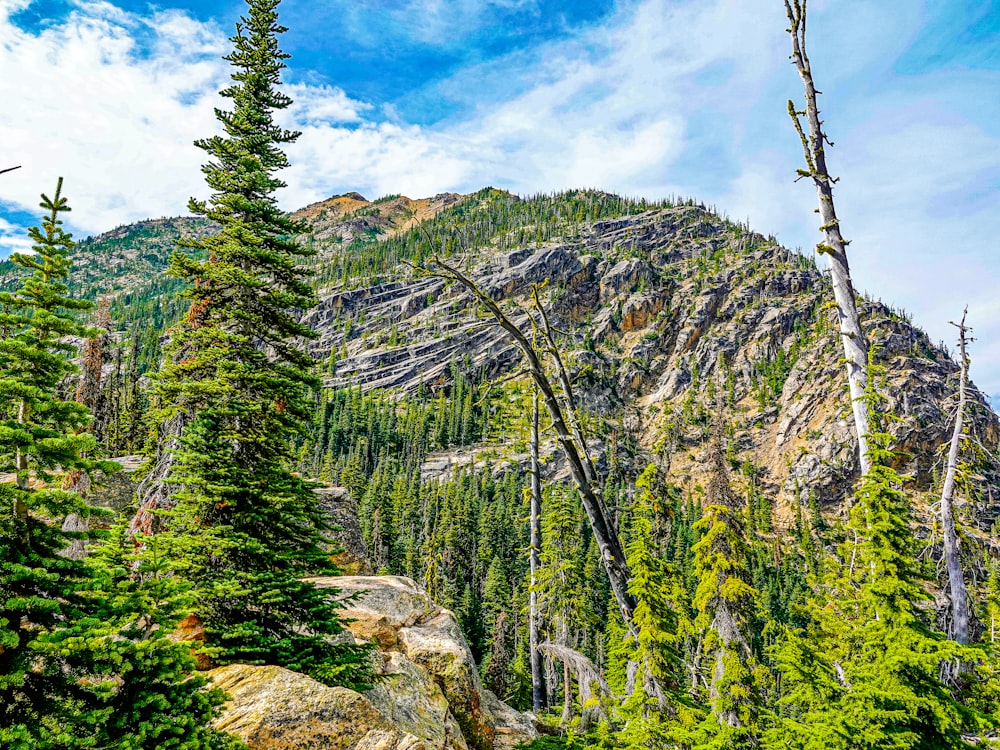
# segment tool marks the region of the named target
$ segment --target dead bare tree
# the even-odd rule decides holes
[[[549,354],[556,366],[556,372],[562,389],[563,405],[566,411],[567,419],[578,445],[590,483],[597,484],[598,476],[594,463],[590,455],[576,409],[576,400],[570,376],[555,340],[554,330],[540,298],[540,292],[547,284],[547,280],[542,284],[532,284],[532,294],[536,309],[542,322],[541,330],[545,349]]]
[[[539,394],[536,386],[533,395],[533,406],[530,441],[531,459],[530,514],[530,539],[529,562],[530,575],[529,598],[529,644],[532,690],[532,708],[537,714],[545,707],[546,695],[542,663],[542,654],[539,648],[539,623],[537,581],[541,543],[541,510],[542,500],[539,453]]]
[[[100,298],[94,321],[96,329],[93,335],[85,340],[81,348],[80,378],[75,399],[89,408],[94,417],[94,422],[99,425],[103,424],[102,415],[98,413],[101,390],[102,371],[108,339],[108,331],[111,325],[110,310],[110,298],[105,295]]]
[[[157,443],[157,454],[148,472],[140,482],[136,491],[138,507],[130,522],[127,532],[131,538],[138,535],[149,536],[161,530],[157,511],[171,509],[174,504],[171,496],[174,489],[168,483],[175,461],[175,452],[179,446],[180,436],[191,419],[186,412],[181,411],[160,425]]]
[[[613,696],[610,688],[598,669],[588,657],[567,646],[550,642],[539,644],[539,649],[550,656],[563,662],[567,682],[571,675],[575,675],[582,712],[581,723],[584,731],[593,719],[609,719],[609,714],[604,704]]]
[[[550,380],[538,351],[522,330],[507,316],[496,302],[458,268],[435,256],[429,262],[429,266],[417,267],[417,271],[460,283],[493,317],[497,325],[507,333],[521,352],[529,372],[538,388],[544,402],[560,445],[565,453],[574,482],[578,489],[607,573],[612,591],[620,608],[625,623],[630,632],[634,632],[633,619],[635,600],[627,589],[631,575],[622,544],[613,520],[606,510],[592,481],[588,478],[589,472],[572,430],[568,425],[563,406]]]
[[[787,30],[792,40],[792,60],[802,80],[805,94],[805,110],[797,110],[792,100],[788,100],[788,111],[801,141],[807,168],[796,170],[799,178],[810,178],[815,186],[818,198],[818,211],[822,221],[820,229],[824,234],[824,242],[817,245],[817,251],[828,258],[838,317],[840,335],[844,350],[852,409],[858,441],[860,471],[863,475],[870,467],[868,440],[868,414],[862,398],[867,384],[868,345],[861,324],[857,308],[855,291],[850,274],[846,249],[849,242],[843,238],[834,204],[833,187],[837,180],[831,177],[826,163],[825,148],[833,145],[823,128],[817,101],[820,92],[816,89],[806,48],[807,0],[784,0],[790,26]],[[809,135],[805,133],[800,117],[806,117]]]
[[[944,555],[948,575],[952,613],[952,623],[951,630],[955,641],[961,644],[969,643],[969,620],[968,595],[959,558],[958,542],[953,507],[953,497],[956,481],[958,457],[963,431],[964,414],[967,399],[968,365],[967,343],[973,339],[966,336],[970,329],[966,325],[967,307],[959,323],[952,322],[959,330],[960,373],[958,405],[948,458],[940,505],[940,515],[944,545]]]

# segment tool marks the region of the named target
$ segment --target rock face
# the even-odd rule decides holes
[[[215,724],[218,729],[237,735],[250,747],[271,750],[305,750],[311,748],[330,750],[427,750],[445,746],[432,743],[396,729],[378,709],[364,696],[345,688],[326,686],[300,674],[275,666],[230,665],[207,672],[214,685],[225,691],[232,698],[225,713]]]
[[[358,518],[357,503],[346,488],[336,487],[323,487],[313,490],[319,499],[319,504],[334,528],[323,535],[341,550],[334,557],[334,561],[344,573],[352,575],[372,573],[368,547],[363,538]]]
[[[305,676],[276,667],[233,665],[208,672],[214,683],[232,696],[216,726],[241,737],[253,750],[284,750],[294,748],[334,748],[338,750],[505,750],[538,736],[530,717],[512,710],[481,685],[473,657],[452,613],[436,605],[410,578],[350,576],[311,579],[318,587],[338,589],[350,632],[357,642],[374,644],[380,683],[362,695],[348,689],[327,687]]]
[[[856,449],[833,311],[828,280],[812,261],[692,203],[651,207],[618,201],[614,217],[596,220],[571,219],[573,202],[547,205],[488,190],[468,196],[444,194],[417,201],[393,195],[373,202],[351,192],[304,208],[294,216],[309,226],[300,239],[314,248],[320,303],[303,317],[321,335],[309,345],[317,360],[327,364],[327,386],[412,391],[446,389],[453,362],[489,378],[516,372],[521,355],[502,332],[477,315],[477,306],[461,287],[414,271],[405,262],[418,259],[414,242],[403,252],[408,229],[423,218],[437,224],[439,249],[491,295],[526,330],[531,285],[545,282],[542,298],[576,381],[580,403],[610,432],[626,432],[638,444],[633,474],[655,457],[676,483],[696,493],[705,482],[703,455],[711,421],[709,391],[724,391],[735,451],[731,458],[745,469],[756,489],[775,500],[778,519],[788,520],[799,502],[815,502],[828,512],[841,514],[857,473]],[[948,440],[957,365],[902,313],[868,300],[861,309],[868,337],[877,344],[895,400],[887,405],[903,421],[893,424],[901,471],[913,477],[917,492],[933,487],[938,448]],[[212,227],[196,219],[172,219],[127,226],[79,244],[74,254],[74,287],[82,296],[128,291],[137,303],[168,291],[159,274],[177,237],[201,237]],[[973,516],[985,531],[1000,514],[995,489],[1000,473],[990,467],[975,474],[986,478],[970,492]],[[986,454],[996,455],[1000,423],[980,396],[967,415]],[[14,279],[11,264],[0,263],[0,287]],[[531,204],[517,224],[506,224],[501,217]],[[401,262],[370,268],[373,259],[385,255]]]
[[[523,310],[531,306],[530,285],[547,281],[542,300],[555,327],[563,332],[564,357],[578,376],[576,393],[589,412],[636,436],[643,450],[634,469],[641,470],[656,450],[674,482],[696,492],[706,479],[703,459],[711,421],[709,390],[726,392],[728,426],[736,436],[734,460],[749,468],[759,489],[776,500],[777,518],[788,521],[798,503],[815,502],[830,512],[840,512],[857,476],[857,452],[833,312],[825,304],[832,297],[828,280],[810,260],[693,205],[680,205],[595,223],[558,237],[510,249],[486,245],[470,249],[457,263],[525,329],[531,326]],[[330,290],[306,319],[322,333],[313,346],[319,361],[338,353],[327,386],[415,390],[446,384],[451,362],[462,362],[490,377],[515,371],[521,355],[502,331],[485,323],[465,289],[401,268],[374,286]],[[958,366],[902,315],[871,300],[861,305],[865,328],[887,369],[888,391],[899,395],[887,405],[902,421],[893,425],[903,473],[913,477],[917,491],[932,487],[937,449],[949,439],[951,396]],[[996,416],[981,399],[968,414],[989,450],[995,449],[1000,432]],[[974,509],[982,528],[989,528],[1000,507],[989,499]],[[406,332],[389,344],[384,335],[389,328]],[[431,459],[447,466],[450,458],[442,454]]]

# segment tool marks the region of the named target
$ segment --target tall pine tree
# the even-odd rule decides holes
[[[0,746],[9,748],[57,746],[69,739],[63,722],[74,687],[75,672],[72,663],[58,653],[40,654],[39,641],[80,615],[80,601],[76,591],[87,576],[82,563],[58,555],[70,542],[56,521],[71,513],[89,514],[89,509],[76,493],[53,488],[56,472],[90,467],[79,454],[94,447],[94,439],[84,431],[90,418],[84,405],[58,397],[56,389],[64,377],[75,370],[66,337],[84,332],[74,313],[92,305],[69,296],[66,282],[73,237],[63,229],[60,214],[69,210],[60,179],[52,198],[42,195],[41,207],[47,212],[40,228],[29,229],[34,254],[12,254],[11,260],[29,273],[17,291],[0,293],[0,471],[15,473],[15,483],[0,485],[0,733]]]
[[[619,711],[623,724],[619,738],[624,748],[650,750],[676,746],[679,726],[692,720],[694,713],[681,694],[682,661],[678,646],[683,593],[678,577],[670,564],[657,554],[654,532],[654,518],[659,500],[653,490],[657,468],[651,464],[636,481],[636,493],[631,512],[630,539],[625,548],[633,575],[628,588],[636,600],[633,626],[636,634],[626,633],[619,620],[611,629],[611,633],[624,640],[620,644],[610,643],[611,662],[616,668],[616,680],[628,694]],[[632,664],[622,668],[623,654]]]
[[[149,576],[148,564],[108,564],[122,553],[122,545],[102,544],[96,559],[74,560],[60,555],[73,536],[60,530],[59,521],[70,513],[92,513],[78,493],[54,488],[64,476],[99,468],[109,472],[115,465],[81,458],[96,442],[84,431],[90,417],[86,405],[58,397],[59,384],[75,370],[66,337],[86,333],[73,313],[92,305],[69,297],[66,284],[72,237],[62,229],[59,213],[69,210],[59,182],[53,198],[43,197],[42,207],[48,212],[40,229],[30,229],[35,254],[12,256],[15,263],[31,272],[18,291],[0,295],[0,468],[15,471],[15,483],[0,485],[0,697],[0,748],[107,748],[117,750],[169,749],[208,750],[242,747],[238,742],[207,727],[222,694],[201,690],[205,682],[190,678],[194,663],[187,646],[167,639],[183,605],[181,583],[169,576]]]
[[[297,316],[316,302],[301,260],[311,253],[292,239],[302,228],[279,210],[273,193],[285,185],[275,173],[289,164],[281,147],[299,136],[276,125],[273,113],[289,106],[291,100],[278,90],[286,56],[278,47],[278,0],[248,0],[249,12],[236,26],[232,51],[226,58],[232,65],[232,84],[220,93],[232,102],[232,110],[216,110],[225,134],[195,142],[211,157],[202,170],[213,193],[207,202],[192,200],[189,209],[221,226],[217,235],[189,244],[204,260],[177,251],[170,272],[190,282],[191,307],[185,320],[173,330],[167,360],[154,386],[161,423],[183,424],[168,480],[175,506],[165,519],[171,533],[183,539],[183,572],[195,584],[208,647],[217,662],[276,663],[331,683],[356,683],[363,658],[355,647],[331,645],[329,637],[341,632],[332,593],[302,581],[305,576],[337,573],[320,533],[327,525],[309,485],[290,471],[294,456],[289,441],[308,430],[313,408],[312,393],[319,383],[300,342],[316,335]]]
[[[695,568],[698,582],[693,602],[697,611],[696,625],[701,631],[711,715],[702,726],[694,747],[735,749],[756,746],[759,729],[759,708],[762,703],[759,693],[760,669],[752,643],[751,625],[759,604],[760,593],[752,586],[750,568],[751,550],[746,531],[746,508],[731,487],[724,441],[724,426],[720,410],[709,450],[711,471],[704,514],[693,526],[703,534],[693,548]]]

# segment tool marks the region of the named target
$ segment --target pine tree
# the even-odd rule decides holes
[[[14,748],[59,745],[65,738],[61,718],[74,687],[73,666],[58,654],[38,655],[38,640],[79,615],[80,600],[75,591],[87,575],[82,563],[57,554],[70,542],[55,521],[71,513],[89,514],[90,510],[76,493],[54,489],[54,471],[91,468],[79,454],[94,447],[94,439],[84,431],[89,419],[85,405],[58,398],[57,385],[75,368],[70,358],[73,348],[64,338],[85,332],[73,313],[92,306],[69,296],[65,281],[71,265],[67,255],[74,245],[71,235],[63,229],[60,214],[69,210],[60,179],[52,199],[43,194],[41,206],[46,212],[41,228],[29,229],[34,255],[13,254],[10,260],[30,273],[15,292],[0,293],[0,433],[0,471],[16,473],[15,485],[0,485],[0,667],[0,746]]]
[[[963,737],[963,732],[978,732],[985,718],[958,702],[949,687],[940,682],[940,663],[957,658],[974,662],[972,651],[931,630],[923,604],[928,598],[916,561],[910,502],[902,487],[905,480],[892,467],[891,435],[886,431],[881,396],[874,390],[878,372],[870,363],[865,396],[869,422],[870,466],[857,487],[848,528],[854,538],[844,545],[838,567],[831,570],[818,598],[810,606],[811,623],[806,629],[788,634],[776,652],[776,663],[783,676],[782,725],[767,733],[765,746],[809,750],[865,747],[924,750],[973,747]]]
[[[36,252],[33,256],[14,256],[14,262],[32,271],[18,292],[0,295],[0,322],[6,334],[0,341],[0,398],[6,404],[0,424],[0,468],[17,470],[16,485],[0,485],[0,677],[0,746],[7,748],[107,748],[116,750],[237,748],[241,745],[206,727],[222,695],[201,691],[205,681],[190,678],[194,663],[186,646],[170,642],[166,635],[177,618],[176,579],[159,576],[149,581],[147,568],[119,565],[113,570],[89,557],[85,562],[60,556],[72,536],[60,531],[57,520],[71,513],[94,513],[76,493],[52,488],[56,472],[77,473],[99,468],[109,472],[115,465],[80,458],[96,444],[93,437],[83,431],[89,419],[86,405],[58,399],[56,386],[74,369],[64,337],[86,333],[71,312],[91,305],[68,297],[66,285],[72,239],[61,227],[59,213],[68,210],[60,182],[52,200],[44,196],[42,205],[49,213],[40,229],[31,230]]]
[[[208,726],[224,699],[222,691],[206,688],[207,680],[194,674],[196,663],[189,644],[169,637],[191,604],[190,586],[175,574],[168,562],[167,536],[151,537],[138,546],[120,522],[87,560],[88,578],[79,589],[86,611],[81,617],[42,638],[41,652],[74,654],[76,669],[87,676],[76,687],[75,712],[75,744],[63,737],[62,749],[98,747],[120,750],[236,750],[244,746],[235,739]]]
[[[626,748],[649,750],[675,746],[677,725],[689,719],[691,711],[679,697],[681,662],[678,646],[679,615],[681,591],[674,571],[657,553],[652,528],[657,498],[652,490],[657,468],[651,464],[636,481],[636,495],[631,514],[630,539],[625,548],[632,575],[628,588],[636,601],[633,619],[635,636],[625,632],[617,616],[609,632],[624,640],[624,649],[618,644],[612,644],[614,682],[630,692],[620,709],[624,724],[619,739]],[[623,649],[636,672],[630,682],[627,666],[623,667]]]
[[[703,725],[701,735],[694,746],[709,748],[739,748],[755,746],[759,729],[759,668],[752,644],[751,624],[759,605],[760,593],[752,586],[749,566],[751,551],[746,535],[744,509],[731,487],[723,440],[724,432],[720,415],[716,425],[710,447],[711,476],[708,488],[707,507],[694,528],[702,531],[702,536],[693,548],[695,569],[698,583],[693,603],[698,613],[695,623],[703,638],[702,649],[707,659],[710,716]]]
[[[198,251],[203,260],[175,251],[170,272],[192,283],[187,295],[192,301],[186,320],[174,329],[164,368],[154,384],[160,424],[184,424],[167,482],[176,507],[167,514],[166,524],[182,540],[183,572],[195,584],[207,642],[216,662],[276,663],[331,683],[355,683],[360,677],[362,656],[355,647],[331,644],[329,637],[341,633],[332,592],[302,581],[305,576],[337,573],[319,531],[328,527],[309,485],[289,470],[295,458],[291,438],[307,435],[318,381],[300,342],[316,334],[298,319],[299,311],[314,306],[315,298],[299,260],[312,253],[291,239],[302,228],[279,210],[273,193],[285,184],[274,174],[289,164],[281,148],[299,135],[276,126],[273,113],[289,106],[291,100],[278,90],[286,56],[278,47],[278,0],[249,0],[249,13],[237,23],[232,52],[225,58],[233,65],[232,84],[220,93],[232,101],[232,110],[216,110],[225,134],[195,142],[211,159],[202,169],[213,194],[207,202],[192,200],[189,209],[221,226],[217,235],[185,245]]]

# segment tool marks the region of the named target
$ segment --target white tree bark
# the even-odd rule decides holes
[[[825,159],[825,147],[832,144],[823,130],[817,103],[817,95],[806,47],[806,0],[784,0],[790,26],[788,32],[792,40],[792,59],[804,84],[806,110],[796,110],[792,101],[788,101],[788,110],[801,140],[807,168],[798,170],[799,177],[811,178],[816,188],[821,225],[825,238],[816,250],[828,258],[838,317],[840,335],[844,350],[852,409],[858,441],[859,463],[862,475],[870,468],[868,441],[868,418],[866,406],[862,399],[867,383],[867,366],[868,346],[862,328],[856,304],[856,297],[850,274],[846,249],[848,242],[843,238],[834,205],[833,186],[836,181],[830,176]],[[806,118],[809,134],[807,138],[800,120],[801,115]]]
[[[969,620],[968,595],[959,558],[958,542],[953,507],[953,499],[959,451],[963,428],[964,414],[967,397],[968,367],[966,309],[959,324],[955,324],[959,330],[960,367],[959,398],[953,433],[949,450],[947,468],[942,490],[940,514],[944,544],[944,554],[948,576],[952,611],[952,633],[955,641],[962,644],[968,643]]]

